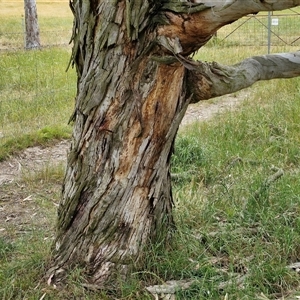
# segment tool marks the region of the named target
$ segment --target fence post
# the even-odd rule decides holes
[[[268,15],[268,54],[270,54],[271,42],[271,13],[269,10]]]
[[[30,49],[39,48],[40,46],[39,28],[38,23],[38,17],[37,13],[36,0],[24,0],[25,21],[26,39],[26,49]]]
[[[21,17],[22,19],[21,18],[22,25],[22,29],[24,45],[24,49],[26,49],[26,36],[25,21],[23,14]]]

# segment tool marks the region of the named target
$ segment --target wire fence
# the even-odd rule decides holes
[[[53,127],[59,124],[67,124],[73,108],[76,91],[76,76],[74,68],[66,72],[70,56],[71,48],[69,44],[72,28],[72,15],[69,9],[67,1],[43,2],[38,3],[41,12],[38,16],[41,49],[25,50],[25,21],[23,15],[23,3],[19,1],[5,2],[0,2],[0,148],[5,139],[10,139],[42,129],[48,126]]]
[[[64,14],[59,15],[62,2],[43,2],[43,14],[48,9],[53,11],[47,11],[47,15],[39,15],[40,39],[42,51],[36,50],[25,51],[25,21],[23,15],[5,15],[3,8],[15,9],[15,2],[0,2],[0,145],[4,135],[14,137],[19,134],[33,130],[33,126],[40,128],[61,122],[70,115],[73,108],[76,89],[76,76],[75,71],[65,72],[70,56],[71,47],[69,43],[71,35],[73,19],[66,2],[64,8]],[[219,30],[214,38],[223,47],[257,47],[266,47],[266,52],[273,48],[291,51],[300,46],[300,14],[295,10],[289,10],[282,14],[267,14],[249,15]],[[22,6],[19,6],[18,12],[22,12]]]
[[[71,30],[57,30],[53,31],[40,31],[41,43],[41,48],[51,47],[58,46],[68,46],[71,34]],[[0,47],[0,51],[16,51],[20,50],[25,49],[25,34],[22,32],[9,32],[5,33],[0,33],[1,39]]]
[[[219,41],[226,42],[226,46],[255,46],[253,47],[262,46],[266,46],[266,48],[270,53],[273,47],[277,49],[282,48],[283,50],[300,46],[300,13],[296,10],[290,9],[281,13],[275,12],[253,15],[249,15],[231,24],[224,27],[219,30],[216,37]]]
[[[41,128],[47,125],[59,123],[60,118],[65,118],[60,111],[72,111],[76,88],[76,75],[74,70],[66,71],[70,57],[71,46],[69,43],[72,31],[73,16],[68,5],[68,0],[46,1],[37,1],[39,32],[41,49],[25,50],[25,34],[24,1],[20,0],[0,2],[0,132],[6,132],[6,136],[19,134],[17,132],[30,132],[32,124]],[[46,117],[41,120],[41,116],[52,116]],[[28,127],[27,123],[32,123]]]
[[[14,31],[4,31],[0,24],[0,52],[7,51],[16,51],[25,49],[25,38],[26,36],[24,22],[24,18],[19,19],[20,30],[16,32],[16,28]],[[41,48],[45,48],[61,46],[68,46],[70,41],[72,25],[72,23],[69,24],[70,29],[59,28],[59,24],[55,30],[40,30]]]
[[[256,47],[266,47],[266,52],[276,48],[276,51],[281,50],[295,50],[295,47],[300,47],[300,10],[289,9],[281,13],[276,12],[272,13],[262,13],[255,15],[248,15],[235,22],[220,29],[214,38],[225,47],[247,47],[251,46]],[[9,16],[6,21],[0,21],[0,58],[3,62],[0,61],[0,78],[4,78],[8,83],[6,74],[12,74],[14,78],[19,78],[18,86],[24,86],[21,80],[25,80],[26,74],[32,74],[32,67],[35,71],[36,81],[34,93],[30,93],[31,97],[41,94],[40,78],[43,77],[43,62],[38,60],[43,56],[33,52],[29,54],[30,51],[24,51],[25,45],[25,21],[20,12],[19,16]],[[41,48],[51,48],[58,47],[65,52],[70,51],[71,47],[69,43],[71,35],[73,18],[70,12],[69,16],[66,12],[64,16],[47,17],[39,16],[40,34]],[[7,98],[16,97],[23,97],[24,89],[17,93],[13,94],[8,91],[4,92],[1,88],[5,85],[0,82],[0,101]],[[59,87],[49,84],[55,81],[54,78],[47,80],[47,89],[43,91],[48,93],[56,92]],[[61,63],[58,58],[60,56],[54,51],[51,57],[44,58],[53,62],[51,64]],[[18,56],[17,59],[3,60],[6,53],[13,53]],[[66,86],[74,86],[74,76],[66,77]],[[25,64],[26,56],[32,58],[30,64]],[[9,2],[3,4],[2,1],[1,7],[9,6]],[[67,67],[68,60],[66,58],[65,67]],[[6,61],[11,61],[8,67]],[[66,6],[65,11],[70,10]],[[51,2],[48,7],[53,6]],[[52,76],[57,76],[54,72]]]
[[[216,36],[221,41],[225,41],[227,46],[267,46],[270,52],[271,47],[287,47],[300,46],[300,13],[296,10],[290,9],[281,14],[277,12],[253,15],[249,15],[240,19],[237,21],[220,29]],[[25,45],[25,34],[24,17],[15,17],[13,30],[0,22],[0,51],[14,51],[24,49]],[[63,24],[46,24],[47,30],[40,29],[41,47],[68,46],[71,35],[72,21],[69,20]],[[53,31],[48,29],[53,27]]]
[[[72,29],[72,18],[48,18],[39,17],[40,28],[39,33],[41,44],[40,51],[28,50],[25,49],[25,42],[26,37],[24,16],[9,16],[6,21],[0,19],[0,67],[2,82],[6,82],[8,74],[14,75],[14,79],[19,81],[17,85],[23,86],[21,80],[25,81],[26,75],[35,77],[36,83],[32,92],[32,97],[41,91],[40,87],[41,77],[45,77],[44,70],[45,65],[49,63],[51,68],[52,78],[47,79],[47,85],[50,93],[57,90],[57,86],[54,91],[51,86],[54,81],[56,75],[54,71],[56,65],[62,63],[62,57],[65,57],[65,66],[59,69],[66,70],[71,49],[70,40]],[[5,93],[0,94],[0,100],[3,100]],[[25,89],[21,89],[20,93],[15,94],[21,95]],[[65,83],[69,86],[73,84]],[[1,91],[1,82],[0,84],[0,93]],[[44,62],[39,60],[44,59]]]

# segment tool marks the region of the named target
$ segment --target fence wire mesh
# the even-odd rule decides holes
[[[43,51],[24,51],[24,44],[25,29],[23,11],[23,1],[19,0],[19,9],[15,8],[17,2],[0,2],[0,93],[0,109],[5,101],[10,102],[17,99],[36,99],[45,96],[44,103],[51,101],[56,95],[66,92],[69,98],[74,98],[76,82],[76,77],[74,72],[62,75],[58,72],[63,72],[62,68],[55,68],[57,64],[62,64],[61,56],[65,56],[63,70],[67,67],[71,47],[69,43],[72,29],[73,18],[66,0],[51,2],[40,2],[39,5],[44,5],[40,11],[38,18],[40,30],[40,38]],[[293,51],[300,46],[300,9],[297,10],[287,10],[281,13],[262,13],[255,15],[250,15],[220,29],[214,38],[217,42],[225,47],[256,47],[266,46],[267,53],[267,46],[284,50]],[[44,68],[48,68],[47,73]],[[43,56],[40,52],[44,52]]]
[[[70,39],[72,27],[73,17],[68,4],[68,0],[56,0],[54,1],[36,0],[41,46],[48,47],[64,45],[68,45]],[[0,52],[5,51],[12,51],[24,49],[25,45],[25,37],[24,0],[4,1],[0,1]]]
[[[58,124],[67,124],[67,119],[73,110],[76,87],[76,75],[74,70],[65,73],[69,61],[71,48],[69,44],[72,28],[73,17],[68,5],[68,0],[42,1],[37,1],[38,18],[41,46],[40,50],[25,50],[25,33],[24,4],[23,0],[8,1],[4,2],[0,1],[0,146],[7,139],[14,138],[24,134]]]
[[[300,13],[296,10],[290,9],[281,13],[275,12],[269,13],[263,13],[255,15],[249,15],[219,30],[216,37],[221,41],[226,41],[228,45],[239,46],[269,46],[267,47],[278,46],[284,47],[291,46],[300,46],[300,34],[299,30],[300,26]]]
[[[288,9],[284,13],[272,12],[269,16],[267,12],[254,15],[249,15],[242,18],[235,22],[220,29],[216,36],[221,41],[225,41],[227,46],[283,46],[300,46],[300,11],[293,9]],[[39,15],[41,47],[63,46],[67,46],[70,42],[72,23],[72,16],[63,19],[57,18],[46,18]],[[12,22],[0,22],[0,51],[11,51],[24,49],[25,32],[24,19],[21,12],[19,16],[14,16]],[[1,2],[0,6],[5,6],[6,2]]]

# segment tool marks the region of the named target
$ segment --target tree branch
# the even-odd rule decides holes
[[[202,100],[206,100],[212,98],[235,92],[248,87],[258,81],[279,78],[291,78],[300,76],[300,51],[292,53],[285,53],[257,56],[243,60],[241,63],[231,66],[225,66],[215,62],[209,63],[198,62],[198,66],[194,67],[193,69],[187,70],[187,81],[188,95],[192,96],[191,103],[195,103]]]
[[[181,54],[188,55],[197,50],[205,44],[218,29],[237,20],[246,15],[257,13],[261,11],[268,11],[281,10],[295,7],[300,5],[300,0],[222,0],[197,0],[185,1],[182,0],[178,1],[163,1],[161,12],[154,22],[160,24],[157,31],[158,36],[170,39],[178,39],[183,50]]]

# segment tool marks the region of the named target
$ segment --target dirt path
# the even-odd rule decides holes
[[[247,90],[243,90],[235,95],[228,95],[207,101],[203,101],[196,104],[191,104],[188,108],[186,113],[182,121],[181,126],[187,125],[197,121],[207,121],[219,114],[227,111],[231,111],[237,109],[244,99],[245,99],[249,96],[249,92]]]
[[[25,173],[40,169],[48,165],[54,165],[66,160],[66,155],[69,148],[69,141],[61,141],[54,146],[45,148],[39,147],[31,147],[25,150],[20,154],[0,163],[0,186],[6,183],[11,183]],[[190,105],[182,122],[181,127],[196,121],[205,121],[210,119],[216,115],[225,111],[236,109],[241,101],[247,97],[247,92],[242,91],[235,96],[230,95],[221,97],[217,100],[204,101],[199,103]]]

